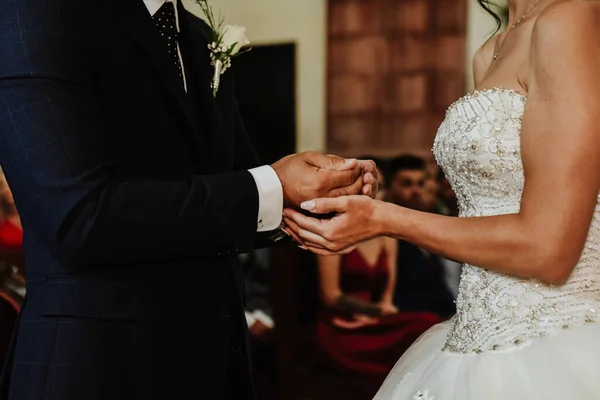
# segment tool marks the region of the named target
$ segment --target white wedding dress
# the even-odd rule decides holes
[[[600,247],[600,201],[597,206],[583,253],[577,266],[566,284],[554,286],[531,280],[489,271],[470,265],[464,265],[456,314],[451,320],[431,328],[403,356],[391,372],[376,396],[375,400],[583,400],[600,399]],[[520,129],[526,98],[514,91],[498,88],[475,92],[460,99],[450,106],[436,137],[433,152],[457,194],[461,217],[471,217],[518,213],[524,180],[523,168],[520,156]],[[569,187],[558,187],[554,190],[569,190]]]

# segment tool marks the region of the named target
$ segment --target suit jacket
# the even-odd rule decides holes
[[[23,221],[28,278],[28,292],[12,354],[2,384],[3,399],[27,400],[162,399],[243,399],[252,397],[243,308],[241,271],[232,266],[234,254],[251,251],[257,239],[258,192],[253,178],[247,169],[260,165],[238,114],[231,72],[224,74],[218,94],[214,100],[209,85],[212,73],[207,46],[208,26],[179,6],[181,51],[188,85],[187,94],[164,44],[142,0],[0,0],[0,162],[10,183]]]
[[[425,311],[434,313],[444,319],[455,313],[455,307],[454,298],[445,283],[443,266],[438,256],[431,254],[429,260],[419,247],[404,241],[399,241],[398,247],[397,276],[394,297],[394,304],[402,311]]]

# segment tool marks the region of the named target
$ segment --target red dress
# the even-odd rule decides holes
[[[369,375],[377,379],[379,385],[407,348],[423,333],[432,326],[440,322],[438,317],[430,313],[418,312],[409,312],[383,317],[378,324],[351,330],[337,327],[331,322],[334,317],[341,317],[330,311],[322,310],[317,327],[317,341],[322,352],[338,367],[363,375]],[[378,302],[387,284],[389,276],[387,253],[382,251],[375,265],[370,266],[357,249],[342,258],[340,274],[340,285],[343,293],[367,301]]]
[[[23,230],[18,226],[8,220],[0,223],[0,248],[20,250],[22,246],[23,234]]]

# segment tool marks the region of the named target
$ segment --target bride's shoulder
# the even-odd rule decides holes
[[[532,34],[530,57],[531,64],[530,75],[530,81],[538,83],[547,90],[558,85],[563,92],[570,90],[593,92],[597,92],[600,87],[600,82],[597,78],[597,66],[600,62],[600,48],[597,43],[600,35],[600,1],[574,0],[560,0],[551,4],[542,10],[535,21]]]
[[[578,35],[593,34],[600,32],[600,0],[560,0],[550,4],[544,8],[536,19],[533,30],[534,37],[541,38],[550,38],[551,42],[556,38],[561,37],[566,40],[573,39],[579,39]],[[588,38],[597,42],[597,36]]]

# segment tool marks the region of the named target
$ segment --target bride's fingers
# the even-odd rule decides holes
[[[297,243],[301,246],[304,246],[301,240],[295,233],[293,230],[286,226],[286,227],[282,229]]]
[[[293,221],[299,228],[294,232],[304,241],[310,241],[316,244],[323,245],[323,242],[327,242],[324,232],[325,228],[327,228],[326,224],[328,221],[321,220],[303,215],[303,214],[292,211],[284,210],[284,221]],[[320,240],[317,242],[313,239]]]
[[[300,226],[294,221],[284,216],[284,221],[286,225],[290,227],[296,236],[299,237],[300,242],[306,247],[313,247],[318,248],[323,250],[327,250],[327,246],[329,242],[319,235],[315,233],[306,230]]]
[[[285,227],[283,228],[286,233],[291,236],[293,240],[299,244],[299,246],[304,247],[304,244],[301,238],[297,235],[297,231],[299,228],[296,223],[289,219],[284,216],[283,218],[283,222]]]
[[[318,233],[322,232],[323,225],[325,221],[316,218],[310,217],[291,209],[285,209],[283,213],[284,217],[293,221],[297,225],[302,228]],[[317,205],[318,203],[309,202],[302,203],[301,207],[312,207]]]
[[[351,246],[342,250],[338,251],[335,251],[312,246],[309,242],[305,245],[306,249],[318,255],[326,256],[339,255],[344,255],[349,253],[354,250],[357,246]]]

